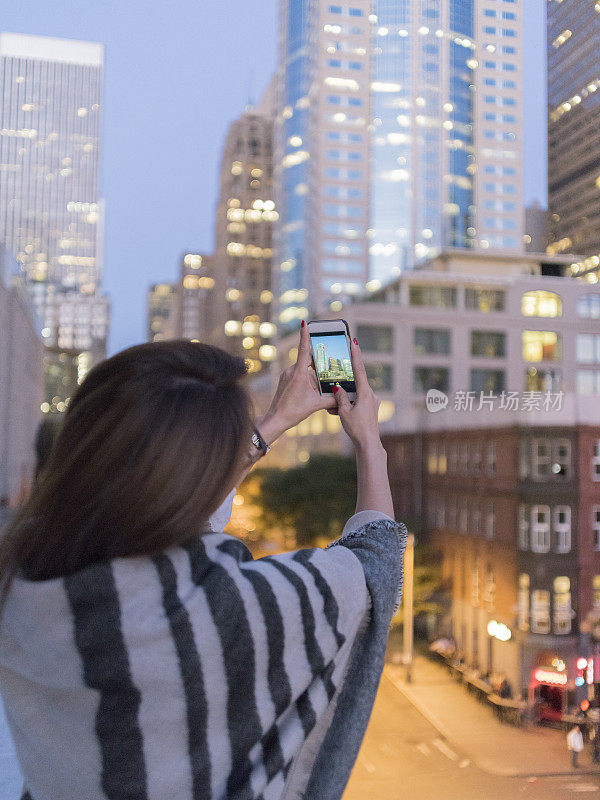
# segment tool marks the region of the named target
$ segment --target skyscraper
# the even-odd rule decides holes
[[[271,288],[272,232],[273,224],[278,218],[273,187],[273,86],[269,88],[258,107],[250,106],[231,124],[224,146],[220,178],[220,191],[216,219],[216,245],[213,273],[215,283],[211,295],[211,342],[237,354],[244,352],[251,372],[258,372],[275,357],[275,347],[270,342],[276,331],[271,310],[273,295]]]
[[[447,247],[513,250],[522,250],[521,193],[521,14],[520,3],[506,0],[430,0],[395,3],[376,0],[371,18],[373,34],[371,227],[370,236],[370,278],[382,281]]]
[[[548,2],[547,52],[548,56],[548,137],[550,253],[579,253],[589,258],[576,266],[575,273],[598,267],[600,260],[600,57],[598,49],[600,38],[600,4],[592,2]]]
[[[325,344],[321,342],[317,344],[316,348],[317,352],[317,356],[316,360],[317,370],[320,373],[325,372],[328,368],[328,364]]]
[[[102,205],[98,194],[101,123],[103,51],[101,44],[5,33],[0,36],[0,82],[2,86],[0,142],[0,238],[15,255],[24,274],[48,346],[83,351],[104,355],[108,323],[108,301],[100,292],[102,264]]]
[[[174,338],[174,312],[177,287],[170,283],[151,284],[147,297],[147,333],[146,338],[148,342],[162,341]]]
[[[281,0],[275,167],[278,209],[282,219],[277,231],[275,274],[279,321],[284,328],[296,326],[308,314],[326,309],[332,301],[338,309],[339,298],[361,292],[368,277],[367,231],[369,215],[369,142],[371,46],[369,15],[371,4],[368,0],[353,0],[351,6],[331,5],[328,0]]]
[[[366,289],[374,290],[394,275],[446,247],[522,251],[522,18],[521,3],[517,0],[408,0],[401,2],[355,0],[350,6],[330,5],[328,0],[282,0],[278,108],[276,124],[276,180],[281,223],[275,247],[281,322],[285,325],[311,312],[340,309],[339,299]]]
[[[195,339],[205,341],[210,338],[211,330],[213,323],[212,315],[214,302],[214,257],[194,252],[188,252],[181,258],[181,267],[180,280],[177,285],[173,313],[173,334],[177,338]]]

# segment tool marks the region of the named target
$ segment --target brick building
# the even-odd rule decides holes
[[[430,415],[421,431],[385,437],[397,516],[422,520],[428,538],[441,549],[444,580],[451,593],[451,610],[442,633],[453,636],[466,662],[483,671],[505,673],[516,693],[544,703],[549,714],[587,695],[585,684],[599,677],[600,664],[590,630],[600,613],[600,415],[597,401],[568,394],[560,410],[492,414],[483,427],[477,413],[466,415],[451,410],[440,415]],[[580,658],[592,662],[582,670]]]

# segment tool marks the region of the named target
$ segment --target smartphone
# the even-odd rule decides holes
[[[335,385],[341,386],[347,393],[351,401],[356,400],[356,387],[351,360],[350,347],[350,334],[348,324],[343,318],[335,320],[317,320],[308,322],[308,329],[312,346],[313,362],[318,381],[321,394],[331,393]]]

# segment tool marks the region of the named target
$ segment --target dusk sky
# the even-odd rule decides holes
[[[278,0],[195,0],[180,0],[174,4],[108,0],[101,3],[70,0],[22,0],[3,6],[0,22],[2,31],[97,41],[105,45],[104,135],[102,193],[106,203],[104,287],[112,299],[111,353],[145,339],[146,291],[150,283],[176,279],[179,256],[186,250],[211,251],[221,149],[229,122],[239,115],[249,100],[258,101],[276,63]],[[546,202],[545,0],[523,0],[526,17],[525,76],[526,139],[525,146],[524,200]]]

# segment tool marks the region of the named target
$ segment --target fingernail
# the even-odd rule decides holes
[[[332,389],[333,394],[335,395],[340,389],[340,387],[338,386],[334,386]]]
[[[301,322],[301,327],[303,328],[305,326],[305,322],[303,319]]]
[[[358,341],[357,338],[354,338],[353,341],[355,345],[358,345]]]

